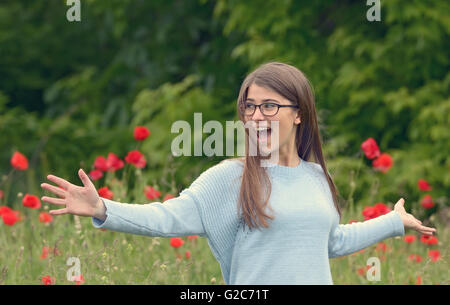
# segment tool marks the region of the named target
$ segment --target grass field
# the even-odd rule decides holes
[[[183,236],[184,244],[177,249],[170,245],[170,238],[155,238],[102,230],[94,228],[91,224],[91,218],[78,217],[71,215],[55,216],[50,223],[40,223],[39,218],[39,210],[20,207],[22,219],[12,226],[8,226],[0,221],[0,284],[40,284],[46,283],[75,285],[75,282],[67,280],[67,273],[72,274],[70,271],[74,263],[67,264],[70,257],[78,258],[84,285],[97,284],[224,284],[219,265],[212,254],[205,238],[189,239]],[[449,284],[450,274],[449,253],[450,229],[440,225],[436,225],[438,244],[429,245],[420,241],[420,236],[413,231],[406,231],[406,235],[416,235],[416,240],[411,243],[404,242],[403,237],[391,238],[355,254],[330,260],[334,284]],[[380,281],[368,281],[366,277],[366,263],[369,257],[377,257],[380,261]],[[352,215],[344,211],[342,224],[351,219],[361,219],[361,210]],[[440,257],[435,261],[428,256],[428,250],[439,250]],[[421,262],[413,261],[409,258],[411,254],[420,255]],[[53,209],[47,204],[43,204],[41,210]],[[186,250],[191,255],[186,258]],[[43,281],[47,275],[49,280]]]

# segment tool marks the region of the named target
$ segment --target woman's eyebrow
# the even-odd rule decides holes
[[[264,102],[271,101],[279,103],[280,102],[274,99],[263,99],[262,101]],[[254,102],[255,100],[251,98],[247,98],[246,101],[252,101]]]

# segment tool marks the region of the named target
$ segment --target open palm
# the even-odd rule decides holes
[[[44,196],[41,199],[46,202],[57,205],[65,206],[65,208],[50,211],[50,214],[54,215],[71,214],[82,216],[93,216],[95,217],[104,214],[104,205],[99,196],[95,187],[85,172],[81,168],[78,172],[80,178],[84,186],[82,187],[73,184],[59,177],[52,175],[48,175],[47,179],[55,183],[64,189],[42,182],[41,187],[51,192],[60,197],[61,198],[56,198]]]
[[[404,200],[402,197],[394,206],[394,210],[399,213],[402,219],[403,223],[406,229],[407,228],[414,229],[420,233],[428,235],[432,235],[436,232],[436,228],[427,227],[422,225],[422,222],[417,219],[411,214],[406,212],[405,208],[404,207]]]

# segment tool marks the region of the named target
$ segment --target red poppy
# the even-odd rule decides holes
[[[362,216],[363,215],[365,220],[367,220],[375,218],[379,216],[378,213],[378,212],[374,207],[370,206],[365,206],[362,212]]]
[[[185,254],[186,259],[190,259],[191,255],[191,252],[190,251],[186,251]]]
[[[146,197],[151,200],[155,199],[159,197],[160,197],[161,193],[152,187],[150,186],[146,186],[144,190]]]
[[[21,170],[26,170],[28,167],[28,160],[23,154],[19,152],[15,152],[12,157],[10,161],[11,165],[16,169]]]
[[[134,130],[134,136],[135,140],[140,141],[141,141],[145,139],[150,135],[150,131],[144,126],[137,126]]]
[[[422,276],[417,276],[416,281],[415,285],[416,284],[417,285],[421,285],[422,282],[421,277]]]
[[[6,206],[0,206],[0,215],[2,215],[4,213],[9,213],[13,211],[12,209]]]
[[[187,238],[190,242],[191,241],[197,240],[198,236],[199,235],[194,235],[190,236],[187,236]]]
[[[374,169],[383,173],[385,173],[391,168],[393,164],[393,160],[391,156],[390,155],[386,153],[382,153],[377,159],[373,160],[372,164]]]
[[[177,248],[181,247],[184,243],[184,242],[181,238],[177,237],[174,237],[170,239],[170,245],[175,248]]]
[[[109,152],[111,153],[108,153],[107,161],[107,165],[108,171],[115,171],[123,168],[124,166],[124,161],[122,161],[116,154]]]
[[[429,250],[428,253],[428,257],[430,257],[433,262],[435,262],[441,258],[440,251],[438,250]]]
[[[18,211],[11,210],[9,211],[5,211],[2,213],[1,214],[2,219],[5,225],[12,226],[18,221],[20,220]]]
[[[378,146],[376,142],[373,138],[369,138],[361,144],[361,148],[364,152],[365,156],[369,159],[373,159],[380,156],[380,151]]]
[[[435,204],[434,203],[432,198],[431,195],[428,194],[424,196],[420,203],[422,207],[426,208],[424,209],[429,209],[433,208]]]
[[[357,273],[362,276],[366,275],[366,272],[373,266],[369,265],[366,265],[366,267],[362,267],[357,270]]]
[[[99,196],[103,198],[110,199],[112,200],[114,195],[112,191],[108,189],[108,187],[107,186],[100,188],[98,191]]]
[[[132,150],[134,151],[130,151],[125,158],[125,160],[126,162],[134,165],[138,168],[144,168],[146,164],[146,161],[144,155],[138,151],[136,150]]]
[[[383,242],[380,242],[377,244],[376,251],[386,252],[388,249],[387,245]]]
[[[413,262],[417,262],[417,263],[422,261],[422,257],[419,255],[415,254],[411,254],[408,256],[408,260]]]
[[[405,235],[404,237],[404,241],[407,243],[412,243],[416,240],[416,236],[414,235]]]
[[[45,212],[41,212],[39,216],[39,221],[44,223],[48,223],[52,222],[53,218],[49,213]]]
[[[40,258],[42,259],[46,259],[48,257],[49,249],[47,246],[43,246],[42,251]]]
[[[176,198],[174,196],[170,194],[166,194],[163,199],[163,203],[164,202],[173,198]]]
[[[42,283],[45,285],[51,285],[55,284],[56,280],[56,278],[54,277],[50,277],[50,275],[45,275],[47,276],[42,277]]]
[[[25,207],[28,207],[33,209],[37,209],[41,208],[41,202],[39,198],[37,196],[33,195],[26,194],[23,199],[22,202]]]
[[[418,182],[418,188],[422,191],[431,191],[432,189],[432,188],[428,183],[427,181],[423,179],[419,179]]]
[[[433,236],[431,236],[427,239],[426,244],[429,245],[436,245],[438,244],[438,240],[437,237]]]
[[[94,164],[94,168],[103,172],[107,171],[108,170],[108,166],[106,158],[102,156],[99,156],[95,159]]]
[[[380,202],[381,203],[376,203],[374,207],[378,214],[378,216],[386,214],[392,210],[388,208],[385,204]]]
[[[92,169],[89,173],[90,178],[94,181],[99,179],[103,177],[103,172],[97,169],[93,170]]]
[[[72,281],[74,281],[76,285],[80,285],[84,283],[85,282],[84,278],[82,274],[78,275],[80,276],[73,276]]]

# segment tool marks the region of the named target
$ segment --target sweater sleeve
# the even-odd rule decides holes
[[[169,237],[195,235],[205,236],[205,232],[201,218],[195,200],[186,188],[181,192],[179,196],[168,200],[163,203],[159,202],[155,202],[146,204],[136,204],[122,203],[103,198],[101,198],[106,207],[106,220],[102,221],[96,218],[92,217],[92,223],[95,228],[104,228],[120,232],[157,237]]]
[[[358,251],[383,240],[390,237],[405,235],[404,226],[401,217],[396,211],[391,211],[391,212],[373,219],[362,222],[358,222],[350,224],[336,224],[332,227],[329,238],[328,247],[329,258],[344,256]]]

